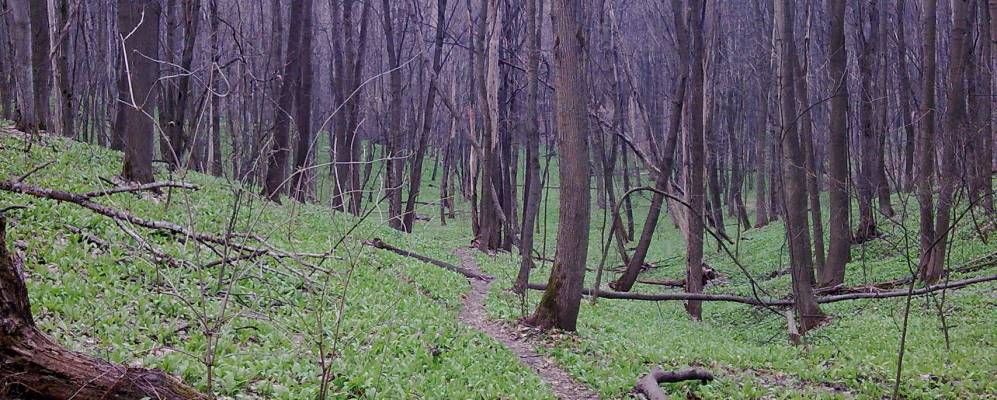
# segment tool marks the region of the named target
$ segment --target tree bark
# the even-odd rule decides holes
[[[690,60],[690,108],[688,124],[689,128],[686,143],[687,148],[686,199],[690,209],[686,210],[688,222],[686,268],[686,293],[700,293],[702,289],[703,235],[704,231],[705,207],[704,182],[705,174],[704,121],[705,112],[704,101],[704,65],[705,61],[703,17],[705,12],[703,0],[690,0],[687,4],[688,8],[689,28],[691,35]],[[691,300],[686,305],[686,310],[694,320],[700,320],[702,311],[701,301]]]
[[[529,274],[534,265],[532,254],[541,193],[539,154],[540,134],[538,121],[539,79],[538,74],[540,58],[540,45],[541,33],[538,22],[542,13],[537,4],[542,0],[526,0],[526,53],[527,58],[526,69],[527,98],[525,106],[525,129],[526,145],[522,228],[519,248],[521,259],[518,273],[513,289],[517,293],[523,294],[529,281]]]
[[[158,75],[158,63],[146,57],[159,54],[159,26],[161,9],[158,0],[118,0],[118,22],[120,34],[124,41],[126,56],[123,62],[125,67],[120,73],[123,84],[118,86],[127,90],[120,94],[125,104],[120,104],[124,111],[124,125],[123,142],[125,155],[122,176],[127,180],[142,183],[152,182],[154,178],[152,169],[154,130],[153,117],[156,100],[155,82]]]
[[[56,65],[54,76],[59,95],[57,102],[59,133],[64,137],[76,139],[75,125],[73,111],[73,88],[69,71],[69,55],[71,51],[68,32],[62,33],[63,27],[68,27],[69,21],[69,0],[54,0],[57,19],[57,23],[52,27],[53,38],[57,38],[59,34],[62,34],[61,40],[56,45],[55,61]]]
[[[388,0],[382,0],[382,10],[384,22],[385,47],[388,58],[389,78],[388,92],[390,96],[388,129],[386,134],[385,189],[388,205],[388,221],[391,228],[398,230],[403,230],[402,205],[402,197],[403,175],[405,159],[401,157],[401,145],[402,99],[402,71],[399,67],[400,62],[399,57],[400,50],[395,43],[396,39],[394,23],[392,16],[392,2]],[[434,93],[430,88],[430,93]]]
[[[32,84],[34,89],[35,110],[38,119],[39,129],[46,130],[50,129],[50,102],[52,70],[49,58],[50,48],[50,21],[47,6],[49,0],[30,0],[31,38],[30,43],[32,47],[31,60],[34,71]]]
[[[934,243],[935,239],[933,192],[933,179],[935,163],[935,126],[937,58],[936,48],[937,30],[937,0],[923,0],[922,31],[923,58],[922,77],[924,102],[921,111],[920,157],[917,193],[919,205],[919,238],[920,250],[919,273],[923,279],[931,274],[940,274],[940,267],[935,267],[935,254],[938,249]]]
[[[409,190],[402,224],[406,232],[411,232],[414,226],[416,214],[414,209],[421,189],[423,162],[428,145],[428,139],[434,123],[434,112],[436,96],[439,91],[439,77],[443,64],[443,44],[446,25],[446,18],[447,0],[437,0],[437,13],[432,73],[426,96],[425,104],[423,109],[422,124],[418,138],[418,143],[410,171]]]
[[[33,85],[35,75],[32,63],[33,58],[32,39],[32,21],[30,17],[30,0],[10,0],[8,4],[9,23],[13,44],[14,56],[12,60],[14,75],[16,82],[16,98],[18,115],[16,121],[16,128],[24,132],[35,133],[40,129],[40,122],[36,106],[36,91]]]
[[[553,0],[551,8],[551,17],[555,42],[554,55],[557,72],[555,80],[555,97],[560,165],[559,169],[561,192],[556,256],[546,289],[529,323],[545,329],[554,327],[569,331],[575,331],[582,292],[587,256],[590,216],[590,202],[588,150],[588,106],[587,57],[589,42],[585,26],[587,19],[585,2],[568,0]]]
[[[23,276],[23,265],[20,258],[7,250],[5,217],[0,214],[0,328],[0,375],[4,376],[6,388],[27,398],[76,399],[82,400],[101,399],[127,399],[154,398],[167,400],[180,399],[209,399],[175,378],[158,370],[125,367],[64,348],[47,336],[35,325]]]
[[[309,183],[311,174],[309,168],[311,161],[314,157],[314,135],[312,131],[313,64],[312,60],[313,48],[313,0],[299,0],[303,3],[301,17],[296,21],[301,23],[300,58],[298,82],[296,94],[296,121],[298,132],[297,144],[295,154],[293,176],[291,180],[291,191],[295,199],[300,202],[306,201],[309,197]]]
[[[275,112],[275,121],[271,137],[271,146],[267,159],[267,169],[263,194],[273,201],[280,201],[280,195],[287,191],[285,183],[287,162],[290,150],[289,145],[290,115],[293,106],[295,90],[300,78],[300,54],[302,30],[302,25],[298,23],[291,23],[286,44],[287,52],[284,65],[284,71],[281,81],[280,95]],[[304,6],[303,1],[294,1],[291,5],[288,20],[299,21],[304,18],[303,13]]]
[[[848,149],[848,137],[847,122],[848,110],[847,69],[846,65],[847,53],[845,42],[845,0],[832,0],[827,2],[827,14],[830,18],[828,49],[830,74],[832,78],[832,91],[828,147],[829,193],[829,244],[825,267],[821,272],[820,287],[829,287],[842,284],[844,280],[845,268],[850,256],[851,233],[849,223],[850,202],[849,198]]]
[[[946,98],[947,111],[944,132],[942,136],[942,152],[938,206],[935,219],[935,238],[930,246],[934,246],[928,266],[922,272],[922,279],[928,283],[934,283],[940,278],[944,269],[946,248],[949,234],[950,214],[952,206],[952,198],[959,179],[957,168],[956,148],[959,138],[968,136],[970,132],[967,120],[965,75],[967,64],[971,62],[969,43],[970,29],[969,14],[970,0],[954,0],[952,4],[952,21],[948,61],[948,90]]]
[[[857,179],[859,194],[859,224],[858,229],[854,236],[854,240],[860,243],[879,236],[873,208],[873,199],[878,193],[879,183],[879,159],[881,150],[877,133],[873,121],[874,111],[878,109],[878,102],[874,87],[874,68],[877,55],[877,47],[881,45],[878,36],[878,14],[876,2],[868,2],[862,6],[867,8],[863,12],[868,20],[869,30],[861,29],[866,23],[860,22],[860,39],[862,52],[859,58],[859,73],[861,81],[861,106],[859,110],[860,120],[860,166]]]
[[[780,97],[783,126],[782,141],[782,163],[785,201],[784,208],[787,240],[789,244],[794,305],[799,317],[802,334],[818,325],[825,318],[816,301],[811,283],[812,261],[806,212],[806,188],[804,162],[800,137],[796,126],[795,115],[795,96],[793,84],[793,63],[796,55],[793,31],[793,5],[791,0],[777,0],[775,6],[775,24],[777,28],[777,49],[779,53]]]

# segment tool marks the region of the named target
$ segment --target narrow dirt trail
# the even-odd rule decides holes
[[[550,386],[555,396],[560,399],[599,399],[598,395],[586,385],[577,381],[555,363],[538,354],[535,350],[539,345],[532,340],[521,338],[508,327],[488,319],[484,306],[487,297],[491,286],[491,282],[474,279],[469,279],[472,288],[463,299],[463,306],[458,318],[463,323],[483,333],[501,343],[519,358],[520,362],[531,368],[546,383]],[[463,268],[480,273],[478,266],[471,253],[473,250],[461,247],[453,251],[460,257]]]

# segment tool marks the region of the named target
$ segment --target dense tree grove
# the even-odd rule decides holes
[[[742,233],[775,224],[783,226],[788,295],[790,331],[799,336],[832,321],[820,305],[844,286],[853,251],[881,241],[903,247],[883,227],[898,225],[911,209],[913,273],[921,284],[944,284],[956,224],[971,219],[983,243],[994,228],[995,131],[994,125],[997,0],[404,0],[0,0],[0,117],[33,136],[43,132],[124,152],[120,178],[129,184],[150,184],[186,170],[226,179],[277,204],[322,204],[333,214],[364,218],[374,213],[395,231],[414,233],[428,220],[470,219],[473,247],[488,254],[518,252],[513,288],[526,306],[529,289],[544,290],[533,311],[520,322],[538,329],[577,330],[583,295],[627,298],[653,263],[648,254],[663,226],[681,231],[685,273],[675,286],[690,318],[701,322],[716,298],[703,286],[718,274],[706,260],[712,250],[737,259]],[[20,340],[36,340],[30,312],[9,303],[7,289],[24,291],[5,248],[0,248],[0,286],[3,290],[1,330],[10,318]],[[546,257],[546,208],[554,208],[558,223],[551,260]],[[196,396],[169,378],[155,375],[156,382],[177,398]],[[86,362],[112,372],[121,367],[66,355],[58,363]],[[599,215],[605,216],[602,240],[590,242]],[[90,375],[74,369],[52,371],[80,379]],[[52,384],[51,397],[71,392]],[[91,198],[68,199],[58,200],[85,205]],[[13,183],[5,191],[31,192]],[[537,269],[542,261],[553,261],[550,270]],[[105,398],[95,391],[77,398]],[[770,306],[754,292],[755,305]],[[752,266],[737,264],[749,278]],[[588,262],[597,251],[602,265]],[[118,389],[104,381],[108,394]]]

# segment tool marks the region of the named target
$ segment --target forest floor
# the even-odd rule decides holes
[[[392,231],[376,207],[366,219],[330,212],[327,204],[268,203],[233,181],[192,173],[172,174],[162,169],[156,179],[195,183],[200,189],[103,196],[97,202],[149,219],[166,220],[206,233],[251,232],[276,249],[304,254],[332,251],[332,256],[313,262],[265,257],[229,264],[208,248],[150,229],[123,224],[70,204],[0,191],[0,206],[28,206],[10,213],[9,240],[24,257],[32,309],[40,328],[66,347],[128,365],[162,368],[204,391],[229,399],[314,399],[323,383],[333,398],[551,398],[581,393],[582,398],[628,398],[637,378],[659,364],[667,370],[701,365],[717,377],[712,383],[688,382],[661,385],[674,398],[879,398],[892,396],[901,331],[905,320],[905,299],[859,300],[824,305],[832,321],[809,334],[803,347],[787,344],[785,319],[767,309],[727,303],[705,303],[702,323],[689,320],[680,302],[583,301],[577,333],[539,334],[517,326],[515,321],[531,312],[540,294],[534,290],[524,298],[508,292],[520,263],[518,253],[484,254],[467,248],[471,238],[466,202],[458,202],[458,217],[442,227],[436,219],[418,224],[413,235]],[[900,395],[906,398],[994,398],[997,387],[997,289],[993,282],[914,298],[910,308]],[[119,152],[45,136],[30,143],[23,136],[0,126],[0,179],[14,180],[37,168],[23,180],[27,184],[79,193],[109,188],[122,163]],[[735,241],[732,249],[746,273],[708,241],[706,262],[721,275],[706,287],[707,293],[751,295],[749,277],[775,298],[789,293],[783,226],[777,221],[763,228],[740,232],[733,224],[725,226]],[[916,203],[907,195],[894,196],[897,218],[881,218],[882,238],[853,247],[845,284],[857,287],[910,277],[910,260],[916,261]],[[977,265],[948,277],[952,280],[995,274],[995,234],[982,241],[975,226],[987,232],[994,224],[977,215],[976,223],[967,218],[955,232],[948,265]],[[683,277],[684,240],[663,215],[642,279],[675,279]],[[435,266],[363,244],[372,238],[452,264],[476,267],[497,279],[489,283],[477,282]],[[544,259],[553,258],[558,198],[556,189],[550,189],[539,219],[537,250]],[[588,258],[590,268],[597,266],[607,225],[604,211],[594,208]],[[550,269],[549,262],[539,261],[530,281],[543,284]],[[638,233],[649,200],[638,197],[633,206]],[[420,199],[430,203],[439,199],[437,183],[430,179]],[[639,283],[635,290],[644,293],[668,293],[679,289]],[[435,206],[423,206],[419,215],[438,215]],[[606,266],[618,266],[619,258],[611,253]],[[548,173],[556,187],[556,159]],[[616,277],[611,269],[602,281]],[[168,259],[150,253],[151,247]]]

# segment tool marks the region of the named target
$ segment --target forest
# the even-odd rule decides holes
[[[997,395],[997,158],[994,107],[997,102],[997,0],[0,0],[0,399],[717,399],[985,399]]]

